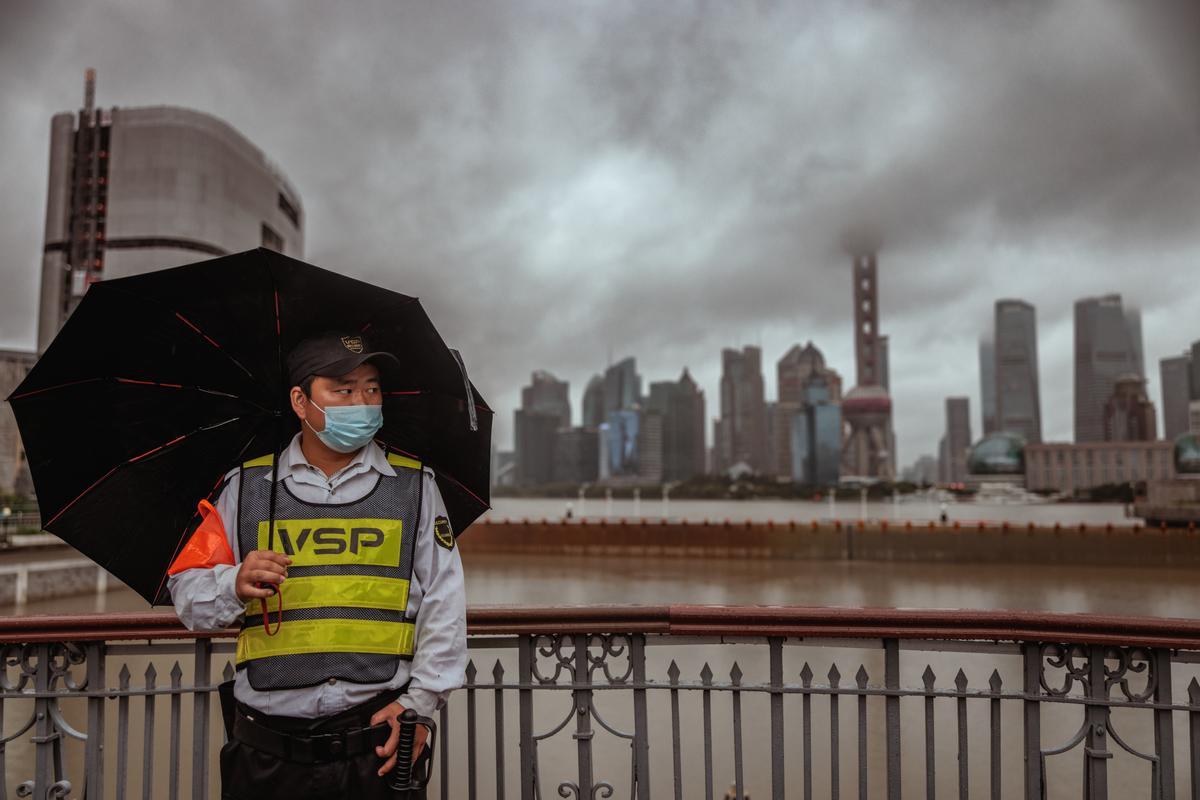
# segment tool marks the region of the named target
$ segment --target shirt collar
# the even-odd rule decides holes
[[[385,452],[379,445],[372,441],[358,451],[348,465],[329,477],[329,481],[336,481],[342,476],[373,470],[387,477],[396,477],[396,472],[387,459]],[[308,461],[301,448],[301,433],[297,433],[280,456],[278,473],[282,476],[307,476],[312,473],[324,474]],[[269,473],[265,478],[270,479]]]

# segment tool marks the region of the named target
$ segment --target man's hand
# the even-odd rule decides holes
[[[277,588],[287,576],[287,566],[291,564],[291,559],[284,555],[273,551],[254,550],[248,553],[239,568],[235,583],[235,591],[239,600],[246,602],[253,598],[267,598],[277,593]]]
[[[376,746],[376,752],[378,756],[387,759],[377,773],[382,778],[394,769],[396,761],[395,752],[398,744],[400,725],[399,716],[407,709],[397,701],[396,700],[375,713],[369,722],[373,726],[386,721],[391,727],[391,734],[383,746]],[[415,738],[412,758],[414,763],[423,748],[429,732],[424,725],[416,725],[415,730]]]

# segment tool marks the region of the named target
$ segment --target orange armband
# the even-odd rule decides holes
[[[167,574],[172,575],[189,569],[200,568],[209,568],[224,564],[231,565],[235,563],[234,556],[226,537],[226,533],[222,520],[213,505],[207,500],[201,500],[198,506],[202,521],[169,569]]]

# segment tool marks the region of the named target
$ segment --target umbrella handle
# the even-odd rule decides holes
[[[273,631],[269,623],[270,613],[268,606],[267,598],[260,598],[260,604],[262,612],[264,629],[267,636],[272,636],[276,635],[281,627],[282,623],[283,603],[282,594],[277,588],[274,593],[279,599],[276,624]]]

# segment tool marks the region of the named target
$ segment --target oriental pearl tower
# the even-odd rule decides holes
[[[887,390],[878,324],[878,294],[876,252],[870,251],[853,253],[853,288],[855,331],[856,385],[843,399],[841,408],[844,425],[841,471],[843,477],[862,477],[891,481],[895,476],[894,436],[891,419],[891,401]]]

